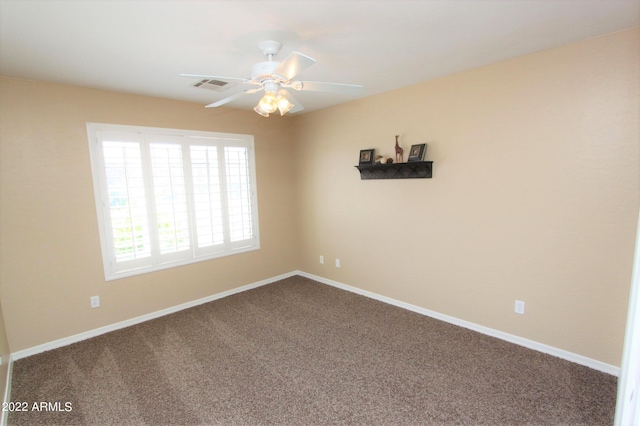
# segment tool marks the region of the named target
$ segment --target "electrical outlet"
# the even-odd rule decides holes
[[[91,302],[91,306],[92,308],[96,308],[100,306],[100,301],[99,296],[93,296],[90,298]]]
[[[524,315],[523,314],[525,313],[525,303],[524,301],[516,300],[515,303],[515,313]]]
[[[324,257],[325,256],[321,255],[319,257],[319,262],[320,264],[324,264]]]
[[[335,264],[336,268],[340,268],[341,265],[340,260],[341,259],[335,259]]]

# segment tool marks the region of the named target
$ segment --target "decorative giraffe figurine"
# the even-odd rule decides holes
[[[403,148],[400,147],[398,143],[399,134],[395,136],[396,140],[395,146],[396,158],[396,163],[402,163],[403,161]]]

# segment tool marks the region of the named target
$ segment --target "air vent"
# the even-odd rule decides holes
[[[193,87],[205,89],[212,91],[221,92],[227,91],[227,90],[237,86],[242,83],[239,79],[231,81],[220,79],[200,79],[197,83],[193,84]]]
[[[230,83],[221,80],[211,79],[204,79],[194,84],[194,87],[199,87],[214,90],[219,90]]]

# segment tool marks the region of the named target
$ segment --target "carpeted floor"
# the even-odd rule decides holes
[[[312,425],[316,424],[551,425],[612,425],[615,410],[616,378],[610,375],[297,276],[164,317],[14,362],[11,401],[28,403],[26,412],[10,412],[10,425],[59,424],[90,424],[113,425],[136,424],[181,424]]]

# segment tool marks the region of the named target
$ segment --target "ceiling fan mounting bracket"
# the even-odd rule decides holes
[[[271,40],[267,40],[262,42],[257,46],[262,50],[262,51],[264,55],[269,56],[272,56],[277,54],[283,45],[279,42]],[[271,61],[271,57],[269,58]]]

